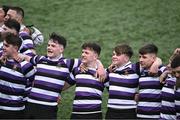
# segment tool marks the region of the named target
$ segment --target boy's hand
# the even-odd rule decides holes
[[[165,84],[165,79],[166,79],[168,74],[171,74],[171,72],[172,71],[168,70],[164,72],[163,72],[159,78],[160,79],[160,83]]]
[[[114,70],[118,67],[113,64],[111,64],[108,68],[108,69],[110,73],[113,72],[114,72]]]
[[[149,74],[154,76],[158,74],[159,66],[163,65],[162,64],[162,60],[161,59],[157,57],[155,61],[152,65],[149,70]]]
[[[24,55],[20,54],[13,56],[13,59],[17,61],[18,62],[22,62],[24,59]]]
[[[140,94],[136,93],[134,99],[137,103],[139,100],[139,95]]]
[[[86,65],[82,63],[80,65],[80,71],[84,73],[84,72],[88,71],[88,69]]]
[[[180,48],[176,48],[173,54],[180,54]]]
[[[61,96],[58,96],[58,98],[57,103],[60,104],[61,104],[62,99]]]
[[[97,78],[99,78],[100,82],[104,82],[104,81],[106,78],[106,70],[105,72],[104,68],[98,68],[96,73],[95,76]]]

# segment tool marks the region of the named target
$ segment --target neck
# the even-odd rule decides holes
[[[17,58],[18,54],[18,52],[15,52],[17,53],[13,53],[12,55],[7,56],[7,59],[13,59]]]
[[[129,59],[125,59],[122,64],[117,65],[117,67],[121,67],[125,65],[129,62],[130,62]]]
[[[96,61],[92,61],[94,62],[87,63],[87,67],[92,68],[97,68],[97,66]]]
[[[49,57],[47,58],[53,61],[56,61],[63,57],[63,54],[61,54],[57,56],[52,58]]]

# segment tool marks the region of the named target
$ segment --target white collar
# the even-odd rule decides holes
[[[63,54],[60,55],[54,58],[50,58],[48,57],[49,60],[54,61],[59,61],[59,58],[60,60],[63,56]]]
[[[120,71],[128,67],[131,63],[131,61],[128,62],[121,66],[116,69],[116,71]]]

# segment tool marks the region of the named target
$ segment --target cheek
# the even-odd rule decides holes
[[[61,53],[61,49],[54,49],[54,53],[59,54]]]
[[[8,48],[6,48],[6,50],[8,53],[12,53],[12,49]]]

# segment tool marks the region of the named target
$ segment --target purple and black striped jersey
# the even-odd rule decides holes
[[[29,88],[31,85],[34,78],[35,69],[34,69],[33,65],[25,61],[20,62],[20,63],[15,61],[12,59],[8,59],[5,63],[1,63],[0,66],[0,109],[3,110],[16,111],[23,110],[25,107],[25,97],[27,96]]]
[[[161,109],[160,118],[166,120],[170,120],[168,119],[175,120],[176,118],[175,102],[175,88],[176,78],[171,76],[172,75],[168,75],[168,76],[165,81],[165,84],[162,89],[161,95],[162,99],[161,104]]]
[[[137,104],[135,100],[135,96],[139,81],[139,76],[137,73],[136,68],[136,64],[131,64],[133,63],[129,62],[128,63],[121,67],[117,68],[114,72],[110,73],[109,74],[109,93],[108,106],[109,108],[118,109],[129,109],[136,108],[136,104]]]
[[[103,83],[98,80],[100,79],[95,78],[94,75],[96,73],[96,69],[92,68],[89,68],[87,72],[84,73],[80,72],[80,67],[79,69],[78,67],[73,70],[74,78],[76,79],[74,79],[76,83],[75,96],[73,103],[73,109],[72,113],[77,114],[88,114],[97,113],[101,112],[102,94],[106,83]]]
[[[70,83],[68,84],[72,84],[75,82],[70,80],[66,78],[68,78],[71,71],[72,68],[73,70],[73,67],[77,67],[80,63],[78,59],[73,59],[73,60],[61,58],[55,61],[53,61],[49,59],[45,56],[37,56],[39,55],[32,57],[30,61],[35,65],[36,65],[36,69],[37,71],[35,75],[35,79],[27,101],[33,103],[44,105],[52,106],[56,106],[58,103],[58,98],[60,94],[65,83],[66,82]]]
[[[143,70],[141,71],[141,75],[139,79],[139,101],[137,107],[137,117],[142,118],[160,118],[161,100],[161,90],[163,85],[160,82],[159,77],[165,69],[165,67],[160,67],[158,72],[158,76],[150,76],[147,70]]]

